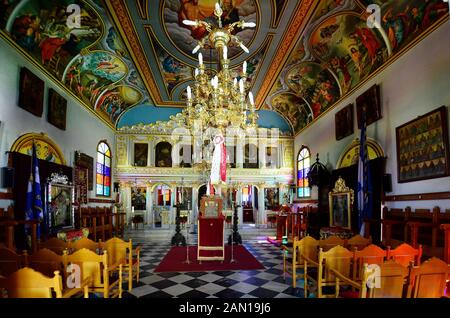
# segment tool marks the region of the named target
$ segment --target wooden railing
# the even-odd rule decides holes
[[[432,209],[416,209],[413,213],[412,208],[408,207],[404,209],[390,209],[384,208],[383,212],[384,220],[365,220],[366,228],[365,233],[366,237],[370,236],[370,228],[382,225],[383,231],[383,245],[388,246],[395,245],[395,241],[400,242],[407,242],[411,245],[416,248],[420,245],[426,247],[428,253],[434,256],[441,256],[443,248],[445,256],[445,244],[448,244],[448,233],[445,232],[447,228],[443,225],[450,223],[450,210],[446,210],[443,214],[438,206]],[[449,253],[447,248],[446,254]]]
[[[125,217],[126,213],[121,212],[113,213],[112,208],[100,207],[84,207],[78,210],[79,223],[79,227],[88,228],[90,235],[96,242],[99,237],[104,241],[111,237],[116,236],[123,237],[125,226]]]
[[[446,262],[450,264],[450,224],[443,224],[439,227],[444,231],[444,240],[445,238],[444,245],[444,250],[443,257]]]
[[[30,226],[31,244],[30,248],[33,253],[38,250],[37,227],[40,221],[34,220],[27,221],[23,220],[14,220],[14,211],[12,207],[7,208],[9,209],[0,209],[0,231],[2,240],[6,246],[10,249],[15,250],[16,248],[14,239],[16,230],[19,226],[27,225]]]

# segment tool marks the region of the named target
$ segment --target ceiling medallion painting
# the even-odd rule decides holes
[[[69,62],[82,50],[94,45],[100,40],[104,32],[104,25],[98,13],[87,3],[80,1],[65,0],[49,1],[38,0],[36,1],[21,1],[16,3],[16,7],[11,3],[2,14],[6,13],[5,17],[10,14],[6,20],[2,20],[2,26],[10,35],[15,42],[37,60],[48,70],[57,76],[60,76]],[[74,4],[78,5],[80,9],[81,19],[79,27],[70,28],[67,23],[70,15],[66,10],[69,4]]]
[[[120,81],[125,77],[128,72],[128,68],[121,58],[105,51],[97,51],[84,55],[80,55],[73,60],[68,66],[64,76],[64,83],[83,100],[90,105],[94,105],[96,100],[102,92],[105,87]]]
[[[294,131],[298,131],[302,129],[313,120],[313,112],[311,108],[308,104],[303,98],[291,93],[281,93],[272,98],[272,105],[273,109],[282,114],[290,123]]]
[[[373,3],[378,4],[381,8],[382,27],[388,35],[391,47],[395,51],[407,45],[412,40],[423,32],[430,28],[435,22],[447,14],[449,9],[449,4],[441,0],[379,0],[360,0],[365,7]]]
[[[119,85],[112,89],[106,90],[97,100],[95,108],[104,117],[109,120],[113,123],[115,123],[119,120],[119,116],[125,112],[128,108],[140,103],[143,99],[143,95],[141,91],[131,86],[123,85]]]
[[[190,67],[174,57],[165,50],[159,43],[156,37],[153,32],[150,28],[145,28],[148,34],[149,40],[153,47],[154,53],[157,58],[159,68],[164,80],[165,85],[169,95],[171,95],[176,86],[192,78],[192,71]]]
[[[312,109],[314,118],[318,117],[320,113],[326,110],[338,100],[341,94],[339,85],[337,81],[333,76],[331,72],[318,63],[310,62],[302,62],[288,70],[285,81],[290,89],[307,99]]]
[[[345,13],[331,17],[320,24],[310,37],[310,45],[313,54],[335,72],[338,76],[342,91],[345,93],[385,62],[388,56],[388,50],[383,38],[377,30],[368,28],[366,21],[360,18],[357,14],[349,13]]]
[[[164,23],[168,38],[172,41],[176,47],[189,57],[192,57],[192,49],[197,46],[197,42],[203,39],[208,33],[205,27],[201,25],[197,26],[187,26],[182,23],[183,20],[204,21],[213,25],[217,25],[217,21],[214,15],[214,11],[216,0],[166,0],[164,3]],[[228,25],[243,20],[250,22],[257,22],[258,14],[255,0],[222,0],[222,19],[223,25]],[[234,34],[240,38],[246,47],[248,48],[257,32],[253,29],[244,29],[236,28]],[[214,62],[218,58],[215,50],[210,50],[210,47],[200,50],[205,58],[205,62]],[[240,53],[240,48],[230,47],[229,58],[231,59]]]
[[[108,125],[115,129],[115,120],[131,105],[130,100],[142,102],[145,90],[141,79],[134,67],[126,49],[116,30],[112,25],[103,8],[101,1],[65,0],[36,0],[34,1],[3,1],[0,5],[0,16],[1,36],[14,44],[25,56],[76,97],[85,106],[93,111]],[[96,100],[101,96],[114,96],[113,100],[105,98],[104,103],[112,102],[112,104],[97,108]],[[73,14],[75,9],[71,5],[79,6],[80,15],[79,26]],[[119,94],[113,84],[122,86]],[[134,98],[129,98],[131,91]]]
[[[381,1],[325,0],[318,4],[313,18],[304,32],[297,42],[277,80],[266,99],[266,108],[278,111],[292,122],[292,113],[297,110],[297,105],[285,106],[283,102],[306,104],[311,112],[308,116],[299,117],[293,126],[295,135],[299,133],[356,88],[369,78],[383,66],[397,58],[409,44],[414,44],[427,32],[448,19],[448,4],[441,0],[417,1],[395,0]],[[366,9],[369,4],[378,4],[381,10],[381,28],[370,28],[367,23]]]

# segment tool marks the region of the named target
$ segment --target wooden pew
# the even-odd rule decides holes
[[[449,265],[450,263],[450,224],[443,224],[439,227],[444,231],[444,249],[443,258]]]
[[[114,236],[121,237],[123,238],[125,229],[125,223],[126,213],[122,211],[124,210],[119,210],[115,213],[112,213],[112,218],[114,226]]]
[[[2,208],[0,210],[0,242],[3,242],[7,248],[11,249],[15,249],[14,240],[14,227],[19,224],[14,219],[14,211],[11,205],[6,210]]]
[[[407,241],[407,228],[406,223],[408,220],[411,213],[411,208],[406,208],[405,210],[399,209],[390,209],[390,210],[386,207],[384,207],[383,212],[383,219],[381,221],[383,228],[383,245],[388,246],[397,245],[393,244],[394,240],[398,243]]]
[[[12,206],[7,209],[0,209],[0,232],[4,235],[0,235],[3,239],[5,245],[10,249],[15,250],[15,245],[14,241],[15,233],[16,228],[21,225],[26,225],[30,226],[31,230],[31,251],[34,252],[38,250],[37,228],[39,221],[35,220],[31,220],[27,221],[23,220],[15,220],[14,214],[14,210]]]
[[[96,242],[99,238],[104,241],[114,236],[123,236],[124,227],[124,223],[125,213],[113,213],[112,208],[110,207],[83,207],[80,211],[81,227],[88,228],[92,239]]]
[[[416,209],[414,212],[409,206],[405,210],[399,209],[389,209],[385,207],[383,212],[384,218],[381,222],[383,229],[383,245],[388,246],[396,246],[405,241],[416,248],[421,244],[424,248],[424,255],[431,256],[443,257],[443,251],[445,243],[445,231],[440,225],[450,223],[450,209],[444,213],[437,207],[430,209]],[[368,228],[377,224],[376,220],[365,220],[365,223]]]

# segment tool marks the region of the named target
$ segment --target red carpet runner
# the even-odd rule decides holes
[[[234,246],[234,258],[236,262],[230,264],[231,254],[231,246],[225,245],[225,259],[222,264],[220,261],[204,261],[200,264],[197,259],[197,246],[189,246],[189,259],[192,263],[188,264],[184,263],[186,256],[187,247],[172,247],[171,249],[153,272],[178,272],[211,271],[234,270],[253,270],[264,269],[264,266],[242,245]]]

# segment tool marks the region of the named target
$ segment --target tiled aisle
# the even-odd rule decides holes
[[[128,237],[141,246],[141,275],[139,284],[134,283],[131,293],[125,293],[124,297],[158,298],[165,297],[192,298],[288,298],[303,297],[303,291],[299,289],[293,290],[291,286],[291,279],[288,275],[285,283],[283,279],[282,270],[282,257],[280,249],[275,247],[264,240],[266,236],[261,236],[261,232],[255,229],[244,229],[243,233],[244,245],[247,249],[251,253],[265,266],[265,270],[196,272],[164,273],[155,274],[153,271],[171,248],[169,244],[173,231],[144,230],[130,231]],[[189,237],[190,244],[195,244],[195,234]]]

